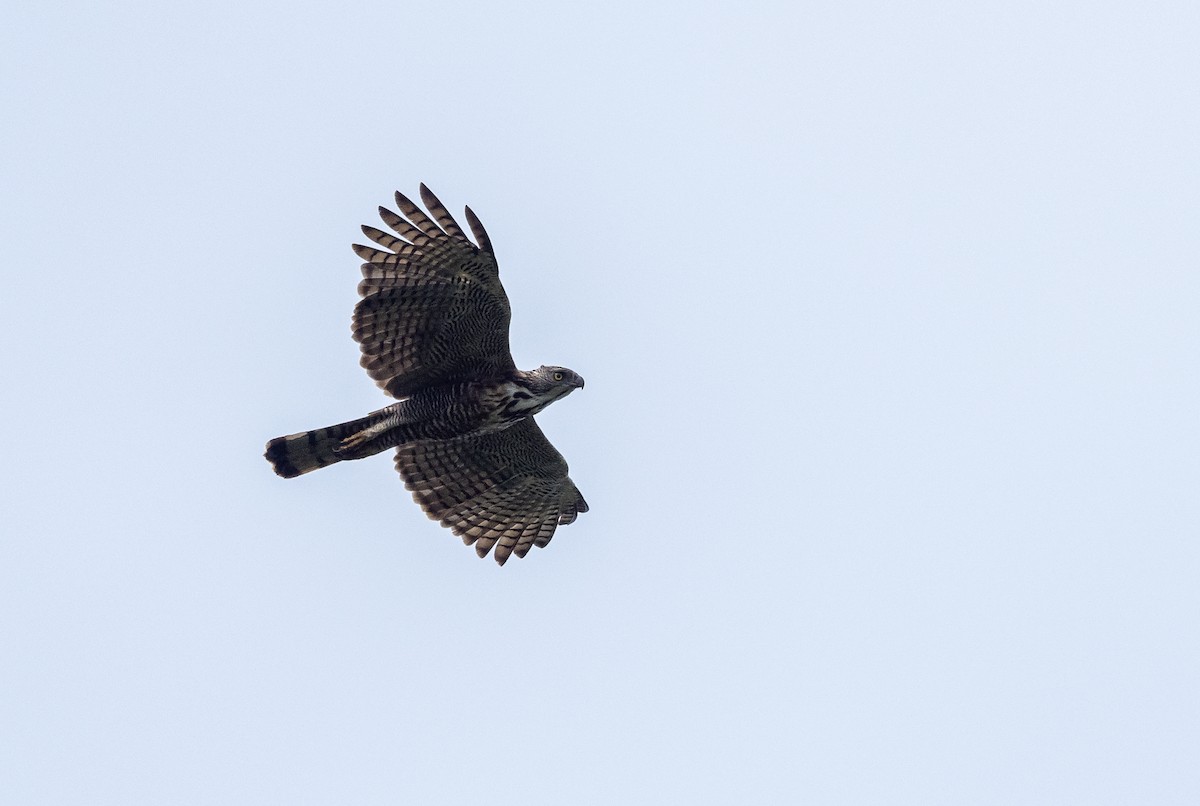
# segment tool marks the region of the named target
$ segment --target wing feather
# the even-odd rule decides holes
[[[433,216],[444,232],[451,237],[465,239],[465,235],[452,216],[437,197],[423,182],[420,186],[420,194],[423,202],[428,210]]]
[[[397,190],[394,195],[397,204],[402,214],[426,235],[435,239],[446,234],[421,208]]]
[[[378,209],[381,220],[402,237],[420,246],[434,242],[432,238],[423,231],[407,221],[401,216],[385,207],[380,206]]]
[[[466,217],[470,228],[480,249],[487,254],[494,256],[494,250],[490,239],[482,223],[468,205],[465,209]]]
[[[510,308],[489,243],[485,249],[474,246],[434,194],[422,185],[421,194],[434,219],[398,191],[395,197],[403,216],[381,207],[379,216],[395,235],[375,227],[363,226],[363,233],[375,246],[353,244],[354,251],[365,261],[358,290],[362,298],[355,309],[351,330],[362,351],[362,365],[376,382],[391,395],[401,398],[429,385],[509,376],[516,370],[509,347]]]
[[[429,440],[401,446],[396,451],[396,465],[413,497],[428,515],[458,535],[482,557],[491,552],[502,566],[513,553],[522,558],[532,546],[545,547],[559,524],[571,522],[586,505],[568,474],[568,466],[531,417],[525,419],[506,429],[449,440]]]

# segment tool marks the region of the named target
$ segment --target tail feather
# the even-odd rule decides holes
[[[264,455],[279,476],[292,478],[344,460],[362,458],[394,446],[396,442],[386,439],[385,433],[391,413],[388,407],[359,419],[336,425],[276,438],[268,441]]]

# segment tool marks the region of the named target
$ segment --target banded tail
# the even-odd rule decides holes
[[[372,413],[362,418],[332,426],[276,438],[268,441],[264,455],[280,477],[292,478],[344,460],[364,458],[397,445],[396,433],[389,434],[399,422],[395,405]]]

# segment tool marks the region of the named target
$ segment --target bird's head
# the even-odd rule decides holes
[[[556,366],[542,366],[535,370],[521,373],[520,384],[531,393],[539,411],[551,402],[565,396],[577,388],[584,388],[584,379],[572,370]]]
[[[548,394],[553,393],[554,398],[564,396],[575,389],[584,387],[584,379],[577,373],[567,368],[556,366],[542,366],[526,375],[531,389],[540,394]]]

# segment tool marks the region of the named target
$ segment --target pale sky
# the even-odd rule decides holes
[[[1200,803],[1200,316],[1199,6],[1192,2],[474,4],[112,3],[16,5],[0,33],[2,260],[9,279],[0,298],[0,397],[8,426],[0,490],[0,802],[18,804],[1061,804]],[[360,367],[349,327],[360,263],[349,248],[396,188],[412,196],[425,181],[457,216],[469,203],[489,229],[513,307],[512,344],[518,365],[575,368],[588,384],[538,417],[592,508],[545,548],[499,568],[421,514],[384,455],[283,481],[260,456],[268,438],[353,418],[389,403]]]

